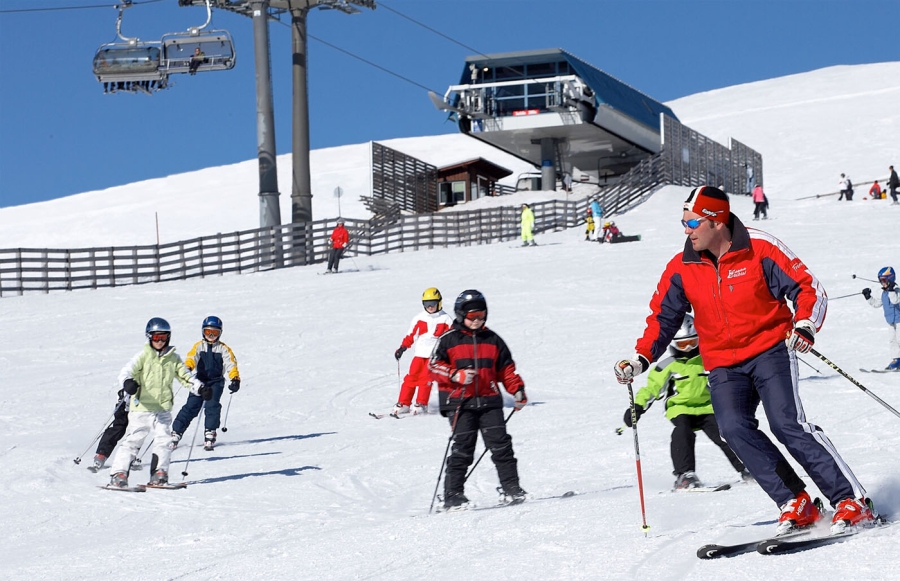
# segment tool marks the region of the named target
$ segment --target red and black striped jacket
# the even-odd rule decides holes
[[[438,383],[441,412],[445,415],[454,411],[462,403],[462,409],[501,408],[503,404],[499,383],[512,395],[524,387],[524,382],[517,373],[515,363],[507,346],[501,337],[486,327],[474,332],[465,328],[458,322],[454,322],[452,329],[440,337],[431,357],[429,367],[431,378]],[[451,377],[458,369],[475,369],[477,373],[475,381],[467,386],[452,382]]]

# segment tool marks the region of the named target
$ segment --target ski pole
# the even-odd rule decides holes
[[[855,279],[860,278],[858,279],[862,280],[875,283],[879,283],[879,281],[874,280],[862,277],[858,277],[857,275],[853,274],[852,273],[852,278]]]
[[[94,437],[89,445],[82,454],[72,460],[76,465],[80,464],[83,455],[88,453],[107,428],[110,422],[114,418],[115,414],[125,402],[124,398],[120,401],[119,401],[111,415],[105,421],[102,428],[98,434]]]
[[[192,453],[196,439],[197,434],[204,415],[204,410],[202,406],[200,412],[196,419],[197,423],[195,427],[195,432],[192,438],[192,442],[185,465],[184,469],[182,472],[183,480],[188,474],[187,469],[191,459]]]
[[[451,433],[446,446],[440,469],[429,510],[429,515],[433,510],[434,504],[437,494],[438,489],[446,463],[446,459],[452,442],[456,432],[459,418],[459,413],[463,404],[465,392],[465,387],[464,385],[462,396],[458,405],[454,413],[454,418]]]
[[[485,449],[481,455],[466,475],[463,483],[467,482],[467,481],[477,466],[486,454],[489,448],[485,447]],[[514,407],[513,409],[504,421],[504,425],[506,425],[516,411],[517,411]]]
[[[861,296],[861,292],[857,292],[855,293],[849,294],[836,297],[829,297],[828,300],[831,301],[850,297],[857,296]]]
[[[811,353],[820,359],[839,373],[860,389],[898,417],[900,417],[900,413],[877,396],[831,361],[814,349],[810,349],[810,353]]]
[[[651,528],[647,525],[643,489],[638,436],[637,425],[637,416],[635,407],[633,390],[631,380],[628,383],[628,389],[631,412],[632,426],[633,432],[637,475],[639,490],[642,519],[642,531],[646,536]]]
[[[230,409],[231,402],[234,394],[235,393],[231,392],[229,398],[228,404],[226,408],[226,412],[223,424],[222,431],[227,433],[228,429],[226,425],[228,416]]]
[[[818,373],[822,373],[818,369],[813,366],[798,356],[798,360],[799,360],[806,365]]]

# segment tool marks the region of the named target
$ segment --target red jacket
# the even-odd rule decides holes
[[[707,369],[732,366],[758,355],[786,338],[793,328],[793,322],[809,318],[819,330],[824,322],[827,306],[827,296],[821,283],[808,269],[781,241],[762,231],[747,228],[733,214],[729,226],[733,235],[731,247],[715,265],[709,252],[696,253],[687,239],[684,250],[669,261],[650,304],[652,312],[647,319],[647,328],[636,344],[636,352],[652,362],[662,356],[681,324],[684,314],[693,308],[694,324],[700,340],[700,352]],[[794,315],[788,306],[787,301],[792,301]]]
[[[516,371],[516,367],[509,350],[502,338],[487,327],[475,332],[465,328],[455,321],[451,330],[441,336],[432,354],[429,366],[431,377],[438,385],[441,410],[444,414],[455,411],[461,400],[465,409],[503,407],[502,396],[498,384],[502,384],[511,395],[524,388],[524,383]],[[457,369],[476,368],[477,375],[473,383],[465,386],[452,381],[451,377]]]
[[[331,234],[331,240],[333,248],[343,249],[349,244],[349,234],[345,227],[341,224],[338,224]]]

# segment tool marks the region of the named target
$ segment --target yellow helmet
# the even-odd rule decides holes
[[[611,222],[608,222],[608,221],[603,224],[604,228],[609,228],[611,226]]]
[[[442,309],[442,296],[439,290],[434,287],[430,287],[424,291],[422,296],[423,306],[426,301],[437,301],[438,310]]]

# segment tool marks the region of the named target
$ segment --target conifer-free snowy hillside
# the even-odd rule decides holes
[[[628,392],[613,379],[612,363],[631,354],[663,266],[684,244],[680,210],[688,189],[668,186],[616,221],[625,234],[642,233],[642,242],[605,246],[584,242],[581,229],[538,235],[536,249],[509,243],[344,259],[339,276],[316,276],[322,265],[143,286],[1,298],[0,485],[1,579],[284,579],[497,580],[593,579],[714,580],[729,578],[763,581],[790,576],[824,580],[899,579],[900,528],[892,527],[834,546],[800,554],[701,561],[694,555],[701,544],[756,539],[773,532],[778,509],[756,485],[735,484],[728,492],[673,495],[669,439],[671,426],[657,404],[638,423],[649,535],[643,535],[631,432],[618,436]],[[397,399],[399,375],[409,366],[408,353],[399,369],[393,355],[429,286],[441,288],[448,311],[459,291],[476,287],[488,296],[489,323],[509,344],[532,403],[509,421],[523,486],[535,500],[575,490],[579,495],[493,510],[427,514],[450,431],[447,421],[436,413],[399,420],[370,418],[369,412],[387,412]],[[172,342],[183,355],[200,336],[201,320],[212,313],[224,319],[223,339],[236,353],[243,381],[240,393],[222,400],[231,410],[215,452],[180,445],[173,455],[171,479],[190,483],[186,490],[126,494],[97,489],[109,476],[85,471],[94,439],[115,407],[118,371],[144,343],[144,324],[153,316],[165,317],[174,327]],[[777,134],[805,132],[808,144],[834,142],[836,100],[809,101],[800,117],[780,103],[774,90],[770,108],[756,90],[746,107],[770,111],[752,124],[758,142],[729,128],[720,131],[763,150],[772,204],[767,222],[752,222],[749,198],[732,197],[732,208],[742,219],[777,236],[806,262],[833,298],[860,291],[883,265],[900,266],[896,236],[900,207],[884,201],[837,202],[835,197],[798,201],[778,183],[813,183],[822,170],[818,160],[850,158],[840,147],[816,152],[815,163]],[[900,519],[900,420],[820,360],[803,355],[801,390],[808,418],[823,428],[884,514]],[[832,301],[815,347],[894,408],[900,408],[900,374],[861,373],[888,364],[888,328],[881,313],[857,295]],[[35,243],[0,246],[66,246],[59,230],[75,230],[75,208],[59,201],[20,207],[16,220],[37,226],[41,212],[50,219]],[[880,127],[890,121],[889,93],[843,98],[839,126]],[[737,475],[717,448],[702,436],[697,439],[698,474],[707,483],[737,482]],[[467,484],[468,498],[482,506],[494,504],[498,482],[492,463],[486,457]],[[220,168],[167,178],[173,200],[204,188]],[[703,111],[741,121],[734,104],[746,88],[724,89],[721,103],[705,93]],[[764,82],[798,95],[813,91],[828,70]],[[872,85],[893,64],[845,68],[852,82]],[[126,205],[108,231],[123,238],[132,230]],[[883,166],[900,161],[873,144],[863,154]],[[76,206],[84,213],[99,212],[104,196],[92,193]],[[700,127],[676,107],[684,122],[716,137],[713,119]],[[187,398],[183,390],[176,397],[176,411]],[[3,209],[4,232],[12,209]],[[146,482],[146,469],[131,480]]]

